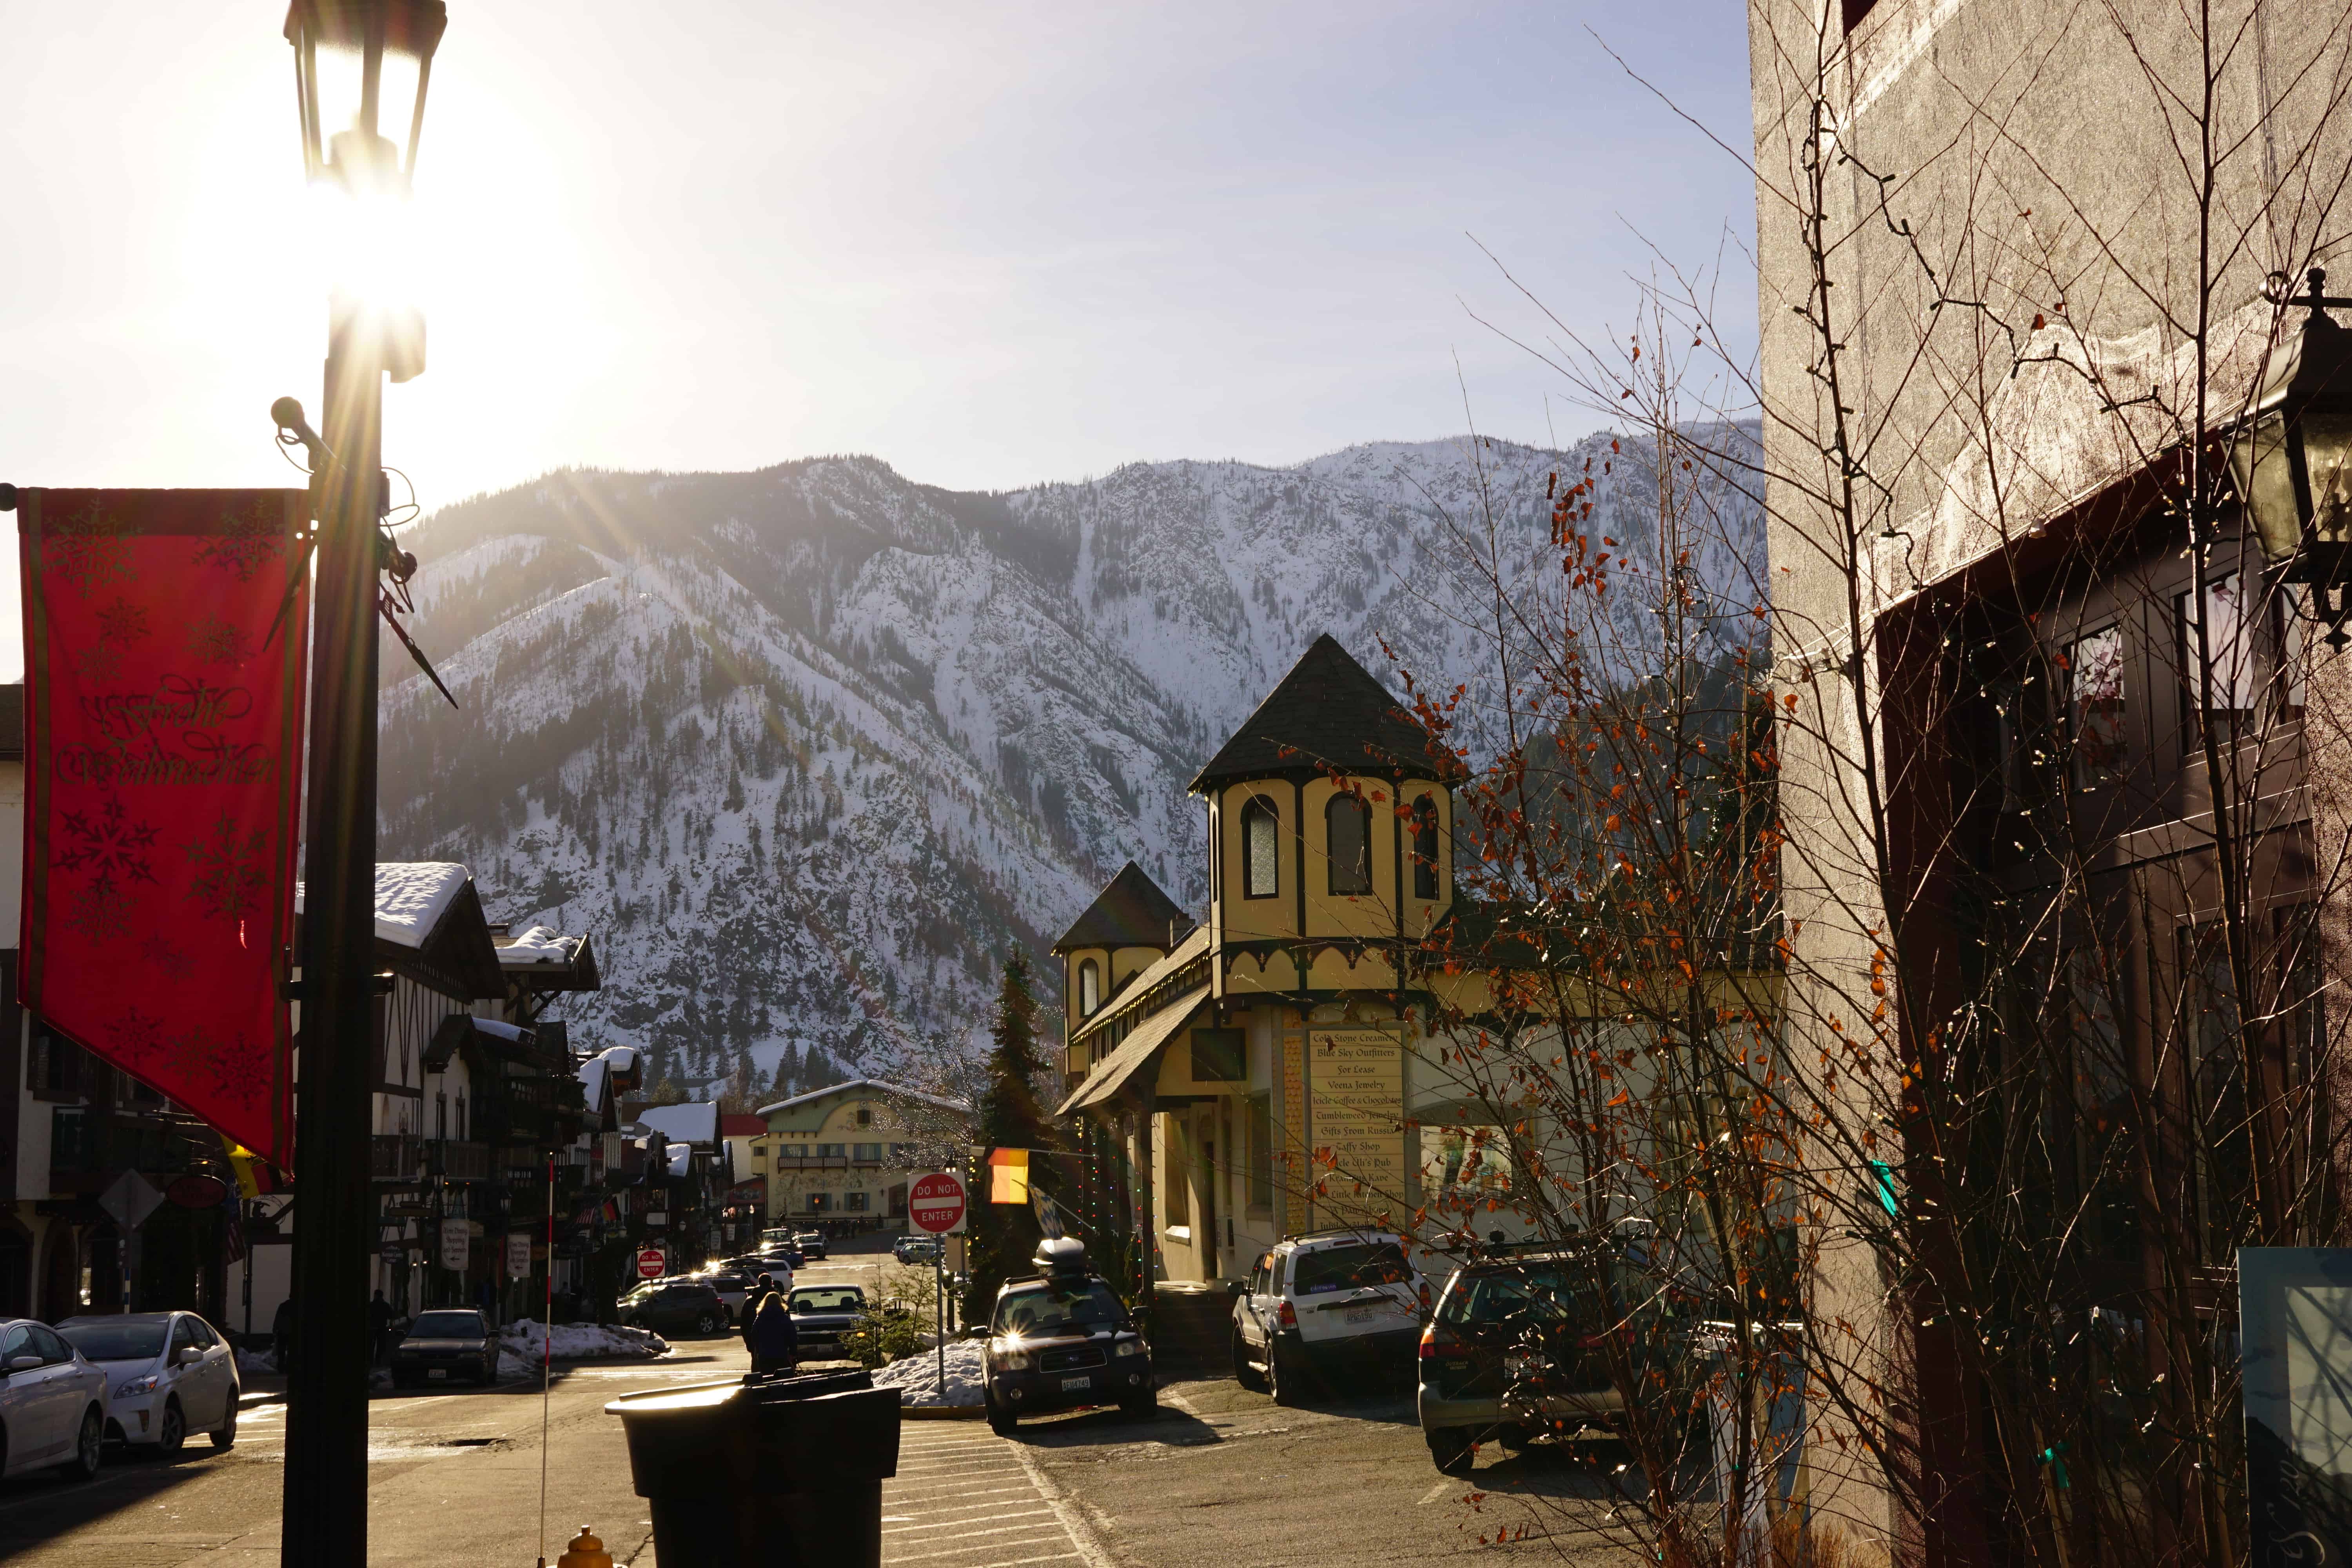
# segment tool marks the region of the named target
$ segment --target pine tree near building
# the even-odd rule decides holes
[[[991,1204],[988,1200],[985,1151],[996,1148],[1048,1149],[1056,1142],[1035,1089],[1046,1073],[1036,1038],[1036,1008],[1027,960],[1017,952],[1004,963],[978,1119],[979,1142],[982,1150],[971,1194],[969,1279],[964,1309],[967,1321],[985,1321],[992,1310],[995,1294],[1005,1279],[1032,1272],[1030,1261],[1041,1235],[1032,1206]],[[1041,1157],[1032,1157],[1032,1180],[1048,1192],[1055,1184],[1055,1170]]]

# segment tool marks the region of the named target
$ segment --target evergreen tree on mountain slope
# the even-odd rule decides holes
[[[971,1206],[969,1280],[964,1310],[968,1321],[986,1321],[997,1290],[1006,1278],[1026,1273],[1041,1235],[1032,1206],[988,1203],[986,1151],[997,1148],[1047,1150],[1056,1142],[1037,1089],[1048,1076],[1036,1037],[1037,1005],[1031,988],[1029,961],[1017,952],[1004,963],[978,1118],[978,1141],[983,1150]],[[1054,1169],[1040,1156],[1033,1156],[1032,1181],[1048,1191],[1054,1184]]]

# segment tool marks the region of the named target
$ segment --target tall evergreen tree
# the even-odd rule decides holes
[[[1005,1278],[1030,1272],[1030,1259],[1041,1237],[1033,1208],[1028,1205],[1000,1205],[988,1203],[986,1151],[1001,1147],[1044,1151],[1055,1143],[1037,1088],[1047,1077],[1036,1037],[1036,1007],[1026,958],[1016,952],[1004,963],[978,1118],[978,1135],[983,1152],[971,1197],[969,1279],[965,1306],[967,1321],[984,1322],[992,1310],[995,1294]],[[1040,1153],[1032,1158],[1032,1181],[1050,1191],[1054,1172]]]

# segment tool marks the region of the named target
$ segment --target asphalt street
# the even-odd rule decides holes
[[[1223,1568],[1413,1561],[1496,1549],[1600,1564],[1638,1560],[1602,1536],[1607,1490],[1587,1469],[1539,1451],[1515,1458],[1485,1451],[1469,1479],[1442,1478],[1431,1464],[1402,1384],[1284,1408],[1224,1380],[1170,1385],[1157,1417],[1135,1422],[1108,1410],[1029,1421],[1008,1441],[976,1421],[906,1422],[899,1476],[884,1489],[884,1563],[914,1568]],[[560,1367],[544,1402],[534,1379],[481,1390],[384,1393],[371,1403],[371,1557],[407,1568],[530,1568],[543,1550],[550,1562],[581,1523],[593,1526],[621,1565],[654,1568],[648,1510],[633,1492],[619,1423],[601,1407],[622,1393],[740,1376],[748,1367],[739,1342],[682,1340],[661,1363]],[[274,1393],[248,1393],[235,1447],[217,1453],[198,1437],[173,1461],[113,1456],[95,1481],[77,1485],[38,1476],[0,1483],[0,1562],[26,1568],[261,1568],[277,1561],[286,1407]],[[872,1259],[847,1259],[805,1271],[803,1280],[854,1279],[877,1267]],[[544,1546],[539,1522],[542,1455],[548,1480]]]

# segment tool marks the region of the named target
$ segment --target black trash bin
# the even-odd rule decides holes
[[[900,1414],[898,1391],[874,1388],[869,1373],[755,1374],[743,1380],[622,1396],[604,1407],[623,1419],[636,1492],[650,1501],[656,1555],[662,1562],[707,1568],[880,1568],[881,1483],[897,1472]]]

